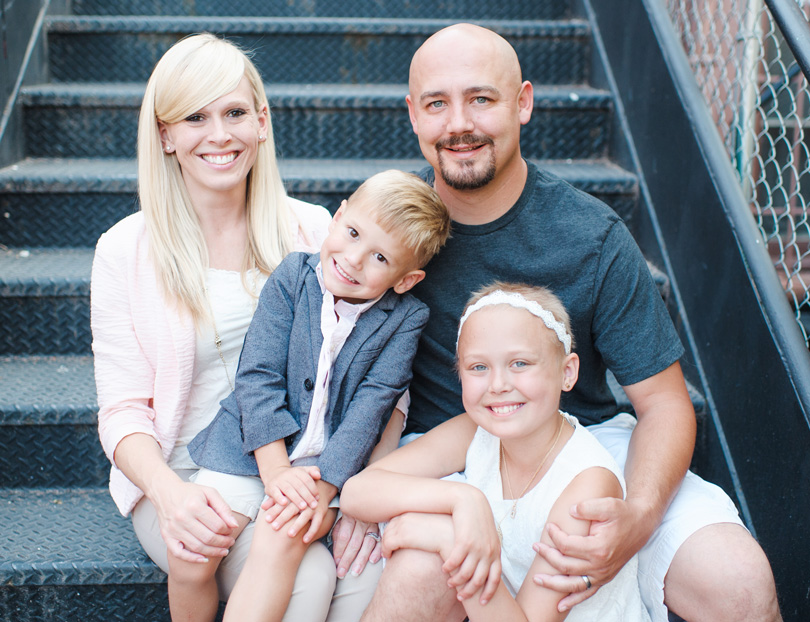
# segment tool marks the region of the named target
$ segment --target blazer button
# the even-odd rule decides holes
[[[313,391],[314,385],[313,381],[309,378],[306,378],[304,382],[304,386],[305,390],[309,391]]]

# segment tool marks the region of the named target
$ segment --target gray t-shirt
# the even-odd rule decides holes
[[[430,318],[423,332],[414,363],[414,374],[410,389],[412,399],[406,432],[423,432],[462,412],[461,391],[455,368],[455,346],[458,322],[470,293],[497,280],[547,286],[563,301],[571,317],[576,350],[581,360],[579,379],[573,391],[563,394],[561,408],[577,416],[584,425],[597,423],[617,414],[617,405],[606,383],[606,369],[610,368],[622,386],[639,382],[667,368],[681,357],[684,350],[639,248],[619,216],[605,204],[529,163],[527,183],[518,201],[505,215],[490,223],[472,226],[453,222],[451,240],[425,268],[427,276],[412,292],[430,307]],[[432,185],[433,170],[429,167],[419,174]]]

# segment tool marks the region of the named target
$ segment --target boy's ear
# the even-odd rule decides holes
[[[576,353],[572,353],[563,358],[563,391],[566,392],[571,390],[575,384],[578,378],[579,365],[580,361],[578,356]]]
[[[392,288],[397,294],[404,294],[425,278],[425,270],[412,270],[402,277]]]
[[[338,209],[335,213],[333,217],[333,220],[338,221],[345,211],[347,207],[347,201],[345,198],[341,203]]]
[[[347,205],[347,201],[344,199],[341,203],[338,209],[333,216],[329,224],[328,230],[331,232],[334,224],[338,222],[343,214]]]

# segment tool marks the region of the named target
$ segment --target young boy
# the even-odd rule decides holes
[[[192,457],[202,468],[194,481],[217,488],[238,516],[240,529],[258,515],[260,503],[266,519],[257,521],[249,557],[230,597],[225,620],[281,619],[290,597],[296,570],[309,544],[329,531],[336,515],[335,496],[348,478],[363,468],[396,403],[410,383],[412,361],[422,329],[428,318],[428,307],[406,293],[426,276],[422,269],[449,236],[450,218],[436,191],[414,175],[391,170],[372,176],[337,210],[319,255],[293,252],[276,269],[263,288],[242,352],[233,393],[223,401],[216,417],[188,446]],[[295,536],[309,523],[303,538]]]

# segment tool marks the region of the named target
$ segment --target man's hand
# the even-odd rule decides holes
[[[655,526],[649,526],[643,511],[629,502],[614,498],[599,498],[580,502],[571,508],[571,515],[576,518],[591,521],[588,536],[569,535],[553,523],[548,523],[545,528],[554,546],[538,542],[533,546],[534,550],[558,571],[558,575],[537,574],[532,578],[537,584],[569,595],[561,600],[558,607],[560,611],[567,610],[594,594],[598,588],[613,579],[627,562],[644,546]],[[587,576],[592,586],[589,590],[582,576]]]

